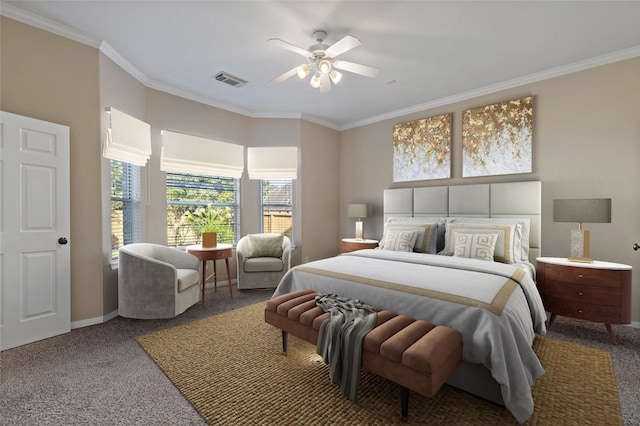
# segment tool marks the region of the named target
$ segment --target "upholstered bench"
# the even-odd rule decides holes
[[[433,397],[462,360],[462,340],[459,332],[446,326],[436,326],[426,321],[416,320],[404,315],[398,315],[390,311],[377,309],[376,325],[363,339],[362,358],[361,367],[400,385],[401,394],[401,410],[403,419],[407,417],[409,392],[410,389],[427,397]],[[288,332],[316,346],[321,323],[330,318],[330,313],[325,313],[315,303],[315,297],[319,294],[311,290],[301,290],[279,296],[268,301],[265,310],[265,321],[282,330],[282,339],[283,351],[286,356]]]

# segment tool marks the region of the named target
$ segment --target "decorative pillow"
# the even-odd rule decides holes
[[[483,225],[516,225],[513,241],[514,259],[514,263],[529,263],[529,258],[530,234],[531,224],[530,218],[514,217],[481,218],[461,217],[451,217],[446,219],[447,223]]]
[[[498,234],[482,234],[460,233],[456,233],[455,240],[455,246],[453,255],[457,257],[461,257],[477,259],[489,261],[493,261],[495,248]]]
[[[394,223],[387,222],[385,226],[383,237],[381,241],[380,248],[384,249],[384,243],[387,234],[390,229],[396,230],[417,231],[417,238],[415,243],[414,250],[416,252],[432,254],[436,254],[437,232],[437,224],[415,223]]]
[[[246,255],[247,258],[264,257],[275,257],[280,258],[283,254],[282,244],[283,245],[284,234],[248,234],[248,251]]]
[[[389,229],[386,233],[381,249],[383,250],[402,251],[409,252],[413,251],[418,235],[418,231],[413,230]]]
[[[450,256],[454,254],[456,235],[460,233],[483,234],[497,234],[497,240],[495,245],[494,260],[505,263],[515,263],[519,261],[520,253],[516,253],[515,240],[516,229],[519,225],[515,224],[507,225],[499,225],[477,224],[467,223],[463,224],[449,223],[446,228],[446,237],[445,254]]]

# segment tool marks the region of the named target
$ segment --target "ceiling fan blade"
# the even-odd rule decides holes
[[[361,43],[359,39],[350,35],[347,35],[335,43],[325,50],[325,55],[329,57],[334,58],[341,54],[361,45]]]
[[[277,38],[269,38],[268,42],[299,54],[305,57],[309,57],[310,55],[309,51],[300,47],[296,46],[281,39]]]
[[[292,69],[286,72],[272,80],[272,81],[268,84],[273,85],[280,83],[285,80],[297,74],[297,70],[298,66],[297,66]]]
[[[351,62],[339,60],[333,61],[333,66],[338,69],[362,75],[373,78],[377,76],[380,71],[376,68]]]
[[[320,93],[327,93],[331,91],[331,83],[329,75],[326,73],[321,73],[321,84],[319,88]]]

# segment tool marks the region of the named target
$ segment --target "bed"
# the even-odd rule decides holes
[[[530,385],[545,372],[531,347],[536,333],[545,334],[546,315],[535,284],[535,269],[532,262],[540,253],[540,214],[541,184],[538,180],[526,182],[397,189],[384,190],[385,230],[378,249],[361,250],[300,265],[286,273],[275,292],[273,297],[304,288],[356,299],[375,306],[441,325],[447,325],[461,332],[463,337],[463,362],[447,382],[451,385],[505,406],[521,424],[534,413]]]

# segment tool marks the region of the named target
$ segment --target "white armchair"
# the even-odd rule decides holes
[[[138,243],[124,246],[119,249],[118,284],[118,307],[119,315],[128,318],[147,319],[172,318],[182,313],[188,308],[200,300],[200,290],[201,280],[199,259],[192,255],[170,247],[147,243]]]
[[[284,274],[290,269],[291,243],[288,237],[281,234],[250,234],[239,239],[236,247],[237,265],[237,283],[238,289],[266,288],[276,288]]]

